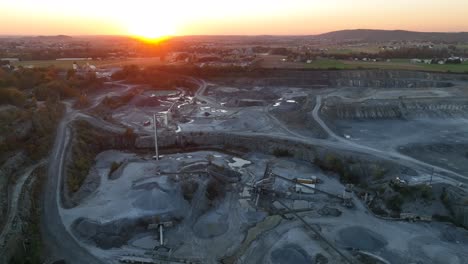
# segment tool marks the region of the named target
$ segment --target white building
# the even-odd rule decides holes
[[[9,62],[15,61],[19,61],[19,58],[0,58],[0,61],[11,61]]]

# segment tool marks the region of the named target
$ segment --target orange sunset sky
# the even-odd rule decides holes
[[[468,31],[468,0],[303,0],[237,0],[233,1],[213,0],[197,0],[145,1],[141,0],[121,1],[82,0],[78,1],[34,0],[0,0],[0,35],[50,35],[57,34],[80,35],[135,35],[149,37],[156,37],[164,35],[213,35],[217,34],[234,35],[247,35],[266,34],[281,35],[314,34],[343,29],[361,28],[388,29],[403,29],[421,31]]]

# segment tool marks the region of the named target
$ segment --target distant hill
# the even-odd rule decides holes
[[[458,32],[454,33],[444,32],[420,32],[400,30],[382,30],[360,29],[354,30],[343,30],[326,33],[314,36],[317,38],[340,42],[352,41],[375,42],[400,41],[433,41],[438,42],[442,41],[447,42],[468,42],[468,32]]]
[[[37,36],[31,35],[0,35],[0,38],[7,39],[14,39],[33,40],[37,40],[56,41],[64,41],[71,40],[74,38],[73,37],[65,35],[46,35],[48,36],[42,35]]]
[[[73,38],[71,36],[63,35],[56,35],[54,36],[39,36],[35,37],[36,39],[47,40],[69,40]]]

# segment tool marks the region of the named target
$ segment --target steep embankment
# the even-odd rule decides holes
[[[321,114],[331,120],[342,119],[402,119],[425,118],[453,118],[468,117],[468,98],[452,98],[448,99],[416,99],[386,100],[369,100],[362,102],[352,103],[334,102],[329,99],[321,109]]]
[[[267,70],[263,69],[240,74],[232,73],[232,76],[220,78],[214,78],[215,83],[225,83],[234,87],[239,85],[248,86],[273,86],[314,88],[335,87],[361,87],[384,88],[407,88],[430,87],[450,87],[456,85],[460,82],[464,82],[468,81],[468,75],[457,74],[435,73],[397,70],[359,70],[335,71],[299,70],[275,69]]]

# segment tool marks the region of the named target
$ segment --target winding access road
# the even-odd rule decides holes
[[[457,187],[459,183],[468,183],[467,177],[458,173],[433,165],[393,151],[385,151],[362,145],[356,143],[339,136],[330,129],[320,116],[319,112],[322,104],[322,99],[321,95],[316,95],[316,104],[312,112],[312,115],[314,119],[329,136],[332,140],[347,146],[350,148],[360,152],[365,153],[379,157],[385,158],[410,167],[418,166],[420,168],[425,169],[428,173],[433,170],[436,174],[432,181],[444,182],[448,184],[451,184]],[[415,183],[424,183],[429,181],[428,177],[417,177],[420,179],[415,179]]]
[[[55,259],[62,259],[69,263],[82,263],[97,264],[103,263],[78,243],[75,238],[71,235],[63,224],[60,209],[62,208],[60,191],[63,177],[66,152],[70,139],[71,132],[68,124],[72,121],[75,116],[70,110],[68,110],[58,127],[56,134],[56,139],[51,153],[47,176],[47,181],[44,196],[44,208],[42,216],[43,239],[48,248]]]
[[[104,262],[93,255],[76,240],[63,224],[61,213],[62,206],[61,197],[61,188],[64,177],[66,155],[71,138],[71,129],[68,125],[76,119],[84,119],[103,128],[116,132],[124,131],[124,129],[94,118],[82,114],[76,110],[71,110],[69,104],[67,104],[66,112],[59,124],[56,133],[56,137],[49,159],[46,184],[43,203],[42,223],[43,239],[54,259],[64,259],[66,263],[87,264],[100,264]],[[106,96],[119,93],[125,92],[132,88],[131,86],[120,84],[122,90],[101,95],[96,96],[91,104],[91,107],[97,106]]]

